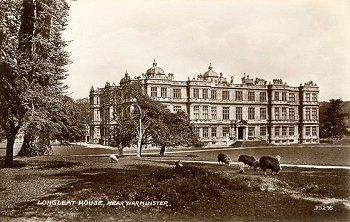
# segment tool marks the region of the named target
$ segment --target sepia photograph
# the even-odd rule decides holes
[[[312,221],[341,222],[350,220],[350,0],[37,0],[0,0],[0,221],[180,221],[224,221],[261,222],[280,221],[307,222]]]

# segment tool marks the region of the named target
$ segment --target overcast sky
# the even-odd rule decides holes
[[[350,4],[348,0],[257,0],[253,1],[239,0],[157,0],[150,1],[123,0],[82,0],[68,1],[71,7],[68,25],[64,35],[66,40],[73,40],[67,49],[71,54],[72,64],[67,67],[69,76],[66,81],[74,98],[88,97],[91,86],[104,87],[106,81],[118,83],[127,71],[132,76],[139,76],[152,66],[154,57],[165,73],[174,73],[176,80],[186,80],[207,71],[210,62],[217,73],[222,72],[228,79],[233,75],[235,83],[240,83],[244,72],[255,78],[263,78],[269,82],[276,78],[281,78],[291,86],[296,86],[312,80],[320,87],[320,100],[324,101],[333,98],[340,98],[345,101],[350,100]]]

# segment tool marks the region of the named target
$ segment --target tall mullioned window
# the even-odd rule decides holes
[[[223,136],[225,137],[230,135],[230,127],[223,127]]]
[[[313,93],[312,96],[312,101],[315,102],[317,101],[317,93]]]
[[[194,111],[193,109],[194,113],[193,111],[194,119],[199,119],[199,106],[195,106],[193,107]]]
[[[265,102],[266,100],[266,92],[260,92],[260,102]]]
[[[310,133],[310,127],[307,126],[305,129],[305,134],[306,136],[310,136],[311,131]]]
[[[204,99],[208,99],[208,89],[202,89],[202,98]]]
[[[248,110],[248,119],[250,120],[254,120],[255,118],[255,108],[253,107],[249,107]]]
[[[287,108],[286,107],[282,107],[282,120],[287,120]]]
[[[151,97],[157,97],[157,87],[151,87]]]
[[[166,98],[167,96],[167,88],[163,87],[161,87],[161,96],[162,98]]]
[[[217,98],[217,91],[215,90],[211,90],[211,99],[216,100]]]
[[[282,126],[282,135],[284,138],[287,134],[287,127],[286,126]]]
[[[260,108],[260,119],[262,120],[266,120],[267,116],[266,112],[266,108]]]
[[[241,91],[236,91],[235,98],[236,101],[243,101],[243,92]]]
[[[229,120],[229,107],[223,107],[223,111],[222,116],[223,114],[223,120]]]
[[[193,98],[199,98],[199,89],[198,88],[194,88],[193,91]]]
[[[289,127],[289,136],[294,136],[295,134],[295,130],[294,126],[290,126],[292,127]]]
[[[223,91],[222,92],[222,100],[229,100],[230,99],[229,96],[229,91],[225,90]]]
[[[310,101],[310,93],[306,93],[305,96],[305,101]]]
[[[295,109],[293,108],[289,108],[289,120],[295,120]]]
[[[211,135],[212,139],[213,137],[217,137],[217,128],[216,127],[212,127],[211,130]]]
[[[312,120],[317,120],[318,119],[317,116],[317,109],[316,108],[312,108]]]
[[[291,102],[295,102],[295,93],[289,93],[289,101]]]
[[[249,91],[248,94],[248,101],[255,101],[255,92],[253,91]]]
[[[211,107],[211,119],[216,120],[217,118],[217,107]]]
[[[310,108],[306,108],[305,113],[305,119],[307,120],[311,120],[310,112]]]
[[[203,127],[203,137],[205,138],[209,138],[209,128],[207,127]]]
[[[248,137],[254,137],[255,135],[255,127],[248,127]]]
[[[199,137],[200,135],[200,128],[196,127],[194,127],[194,132],[195,136]]]
[[[279,92],[274,92],[274,97],[275,95],[274,99],[275,101],[279,101]]]
[[[287,101],[287,93],[286,92],[282,92],[282,101]]]
[[[180,99],[181,97],[181,89],[175,89],[177,88],[173,89],[173,97],[177,99]]]
[[[317,136],[317,127],[312,127],[312,136]]]
[[[203,105],[202,110],[203,119],[208,119],[208,106],[204,106]]]
[[[242,107],[236,107],[236,120],[242,120],[243,119],[242,112]]]
[[[280,128],[281,127],[277,126],[274,128],[275,132],[275,136],[278,137],[279,137],[280,133]]]
[[[280,111],[279,107],[275,107],[274,109],[275,113],[274,111],[275,116],[275,120],[279,120],[279,114],[280,116],[279,109]]]

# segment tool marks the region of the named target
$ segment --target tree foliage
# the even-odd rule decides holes
[[[112,135],[117,146],[127,146],[138,140],[139,132],[139,120],[141,117],[142,133],[142,138],[141,145],[143,146],[153,144],[161,147],[161,155],[164,155],[165,147],[186,146],[203,146],[198,137],[194,135],[193,126],[186,114],[183,112],[172,113],[161,103],[152,99],[142,91],[142,85],[138,81],[125,85],[123,90],[127,93],[123,94],[128,96],[127,100],[131,101],[126,103],[121,102],[120,104],[119,115],[117,119],[117,125],[113,126]],[[135,98],[138,103],[132,102],[130,98]],[[135,107],[136,103],[141,109],[141,114],[139,109]]]
[[[330,102],[325,110],[320,116],[320,121],[321,137],[324,138],[341,138],[342,136],[347,134],[347,130],[346,126],[345,119],[349,117],[349,113],[344,112],[343,107],[343,101],[340,99],[331,99]]]
[[[0,0],[0,72],[1,76],[0,81],[0,124],[6,135],[7,143],[5,165],[10,167],[13,163],[13,144],[17,133],[24,125],[28,133],[36,126],[29,124],[45,117],[46,113],[35,116],[35,110],[43,110],[43,107],[48,107],[47,102],[50,104],[52,100],[52,95],[57,95],[62,94],[65,89],[62,81],[66,76],[64,66],[69,62],[68,57],[68,53],[63,50],[68,43],[62,39],[61,33],[65,29],[69,7],[64,0],[32,0],[14,1]],[[44,129],[44,124],[39,124],[39,129]]]

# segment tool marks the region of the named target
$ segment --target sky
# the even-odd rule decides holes
[[[66,40],[71,41],[66,51],[70,52],[71,64],[66,67],[69,75],[65,82],[70,88],[69,93],[75,99],[88,97],[91,86],[103,88],[107,80],[118,85],[126,70],[131,77],[139,76],[152,66],[153,60],[167,73],[174,73],[175,80],[187,80],[207,71],[210,63],[216,73],[222,73],[228,79],[234,76],[234,83],[240,83],[245,72],[252,78],[263,78],[269,82],[277,78],[292,86],[297,86],[311,80],[319,86],[320,91],[319,100],[324,101],[340,98],[344,101],[350,101],[350,1],[346,0],[149,0],[68,0],[70,7],[67,27],[63,34]]]

